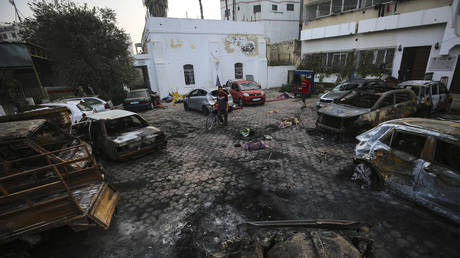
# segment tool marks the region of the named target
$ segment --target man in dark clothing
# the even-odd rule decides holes
[[[220,85],[218,88],[218,90],[217,99],[215,104],[217,107],[219,118],[219,119],[222,123],[222,119],[225,126],[226,124],[227,126],[228,112],[229,106],[228,101],[228,97],[226,93]]]

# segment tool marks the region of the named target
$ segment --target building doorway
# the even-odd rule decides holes
[[[457,61],[454,73],[451,84],[450,85],[449,91],[453,94],[460,94],[460,55],[457,59]]]
[[[402,81],[411,80],[423,80],[424,78],[427,65],[430,53],[431,46],[422,46],[420,47],[405,47],[404,50],[400,68],[399,73],[398,79]]]

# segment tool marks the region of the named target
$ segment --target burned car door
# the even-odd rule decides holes
[[[375,118],[373,122],[374,127],[375,126],[384,121],[390,120],[397,117],[394,114],[396,110],[395,106],[394,105],[394,96],[393,94],[389,94],[385,96],[384,96],[376,103],[376,107],[373,112],[375,112]]]
[[[416,107],[412,102],[412,96],[407,92],[400,92],[394,94],[395,98],[395,109],[394,118],[398,118],[407,117],[409,116],[416,111]]]
[[[404,131],[398,129],[382,138],[382,143],[390,147],[389,149],[383,148],[377,148],[372,151],[375,158],[374,164],[379,170],[385,181],[399,188],[404,188],[410,191],[415,184],[415,179],[421,168],[424,162],[420,157],[424,148],[426,140],[426,136]]]
[[[454,143],[432,137],[431,140],[434,152],[429,153],[432,159],[432,162],[425,162],[418,178],[415,189],[418,194],[424,199],[435,203],[442,206],[446,206],[452,210],[454,210],[458,213],[460,213],[460,158],[459,160],[460,147],[459,143],[454,144]]]

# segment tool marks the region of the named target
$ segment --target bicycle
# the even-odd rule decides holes
[[[206,127],[208,131],[209,131],[218,126],[223,124],[223,123],[220,119],[217,108],[216,110],[215,108],[208,116],[206,122]]]

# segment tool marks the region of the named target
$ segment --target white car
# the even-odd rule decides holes
[[[98,112],[113,109],[113,105],[111,101],[106,101],[100,98],[96,97],[76,97],[78,98],[73,98],[65,99],[66,101],[70,100],[71,101],[79,101],[83,100],[85,102]]]
[[[93,114],[96,112],[93,108],[83,101],[77,100],[63,100],[65,101],[53,103],[55,102],[42,104],[39,106],[50,107],[66,107],[69,113],[69,116],[73,124],[80,122],[82,119],[88,115]]]

